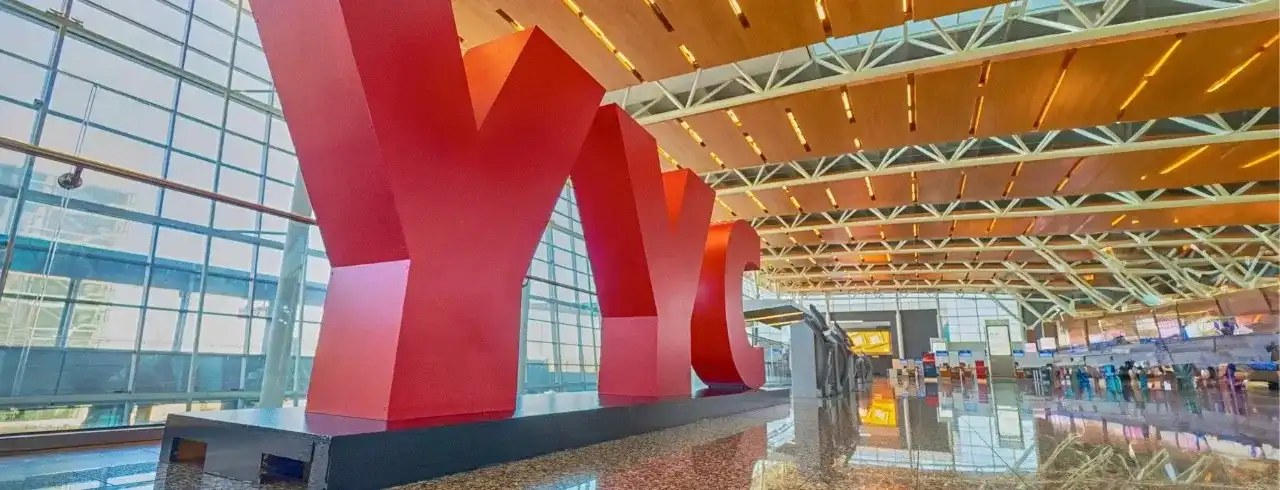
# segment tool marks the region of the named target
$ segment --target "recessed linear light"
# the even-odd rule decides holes
[[[917,175],[915,171],[910,172],[910,183],[911,199],[913,203],[918,203],[918,184]]]
[[[864,182],[868,192],[871,202],[876,200],[875,194],[871,180],[869,176],[864,178]]]
[[[728,2],[734,14],[735,14],[743,28],[751,28],[750,24],[741,7],[737,0],[728,0]]]
[[[674,157],[673,158],[670,154],[660,147],[658,147],[658,151],[660,156],[665,160],[669,162],[674,168],[678,170],[683,168]]]
[[[1067,73],[1070,64],[1077,50],[1073,48],[1067,51],[1063,58],[1060,71],[1054,85],[1041,110],[1039,115],[1033,124],[1032,130],[1039,130],[1053,103]]]
[[[832,37],[832,27],[824,4],[824,0],[814,0],[817,16],[820,22],[826,37]]]
[[[984,104],[985,95],[979,95],[976,100],[970,127],[968,133],[971,136],[975,136],[979,126]]]
[[[1248,168],[1255,166],[1275,157],[1280,156],[1280,150],[1276,150],[1256,159],[1244,164],[1239,168],[1243,169]]]
[[[725,169],[726,167],[725,163],[721,159],[715,152],[710,152],[709,155],[717,164],[721,169]]]
[[[721,206],[733,217],[737,217],[737,213],[733,211],[733,209],[726,203],[718,197],[714,200]]]
[[[705,142],[702,138],[691,126],[688,122],[683,119],[677,118],[676,120],[679,125],[701,146],[705,147],[707,146]]]
[[[754,153],[760,158],[762,162],[768,162],[767,157],[763,153],[761,149],[753,137],[748,133],[744,132],[742,134],[745,140]]]
[[[908,74],[907,79],[907,85],[906,89],[907,93],[907,105],[909,129],[910,131],[914,132],[916,128],[915,105],[915,93],[914,89],[915,79],[914,74]]]
[[[1082,157],[1076,160],[1073,165],[1064,176],[1054,189],[1053,194],[1058,194],[1063,190],[1073,175],[1083,162],[1084,158]]]
[[[801,129],[791,109],[788,108],[784,110],[793,130],[799,141],[804,148],[806,152],[812,151],[810,146]]]
[[[1205,93],[1212,93],[1224,86],[1255,61],[1280,38],[1279,33],[1268,40],[1265,44],[1258,48],[1252,56],[1229,72],[1226,76],[1216,82],[1207,89]]]
[[[595,22],[572,0],[560,0],[588,29],[623,66],[627,70],[638,80],[643,82],[644,78],[626,56],[616,48]]]
[[[851,123],[857,122],[852,109],[847,87],[842,87],[841,92],[841,98],[847,120]]]
[[[510,25],[517,32],[525,30],[525,28],[522,24],[515,20],[511,17],[505,12],[501,9],[496,9],[495,13]]]
[[[835,209],[839,209],[839,206],[836,199],[833,194],[832,190],[829,187],[824,190],[831,206]]]
[[[674,32],[674,28],[656,3],[656,0],[645,0],[645,3],[649,6],[651,10],[663,25],[668,32]]]
[[[1187,163],[1208,149],[1210,145],[1204,145],[1194,150],[1183,155],[1183,156],[1173,163],[1159,171],[1158,174],[1165,175],[1170,173]]]
[[[801,213],[805,213],[803,208],[795,197],[791,193],[788,187],[784,185],[782,188],[783,192],[787,195],[789,202]]]
[[[731,109],[725,111],[727,115],[733,124],[737,127],[742,127],[742,124],[736,113]]]
[[[747,196],[765,213],[768,214],[769,212],[767,208],[764,205],[756,196],[752,191],[746,191]]]
[[[678,48],[689,64],[693,66],[695,69],[700,68],[699,64],[696,58],[689,48],[683,44],[678,46]]]
[[[1125,112],[1134,99],[1139,95],[1149,82],[1150,78],[1155,76],[1180,45],[1183,41],[1184,33],[1181,33],[1175,36],[1175,40],[1148,70],[1135,88],[1124,101],[1120,107],[1117,115],[1116,120],[1121,120]]]
[[[963,199],[963,194],[964,194],[967,182],[967,174],[961,170],[961,178],[958,187],[958,191],[956,197],[957,201]]]
[[[1117,217],[1111,221],[1110,225],[1115,226],[1122,222],[1126,216],[1125,214],[1122,214]]]

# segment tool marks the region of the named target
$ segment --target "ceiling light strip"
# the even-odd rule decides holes
[[[835,197],[831,189],[828,186],[825,190],[825,193],[833,209],[839,209],[839,206]]]
[[[593,22],[573,0],[561,0],[564,5],[571,11],[614,56],[637,80],[644,82],[645,80],[628,58],[621,52],[616,47],[607,37],[594,21]]]
[[[832,29],[830,20],[827,14],[824,0],[814,0],[816,13],[822,27],[825,37],[832,37]]]
[[[1175,36],[1175,40],[1148,70],[1144,73],[1143,77],[1135,88],[1124,101],[1120,107],[1116,119],[1117,121],[1121,120],[1127,109],[1132,102],[1148,84],[1150,79],[1156,75],[1172,55],[1182,43],[1186,33],[1180,33]]]
[[[754,203],[760,208],[763,213],[769,214],[768,210],[764,205],[756,196],[753,192],[747,190],[746,194],[750,199]]]
[[[1083,157],[1077,159],[1055,188],[1052,194],[1059,194],[1066,186],[1070,179],[1080,166],[1085,158]]]
[[[741,133],[744,139],[753,152],[762,160],[760,161],[767,163],[768,160],[755,140],[749,133],[744,130]],[[725,113],[736,127],[740,129],[744,128],[744,126],[737,114],[731,109],[725,111]]]
[[[662,11],[660,7],[656,4],[656,0],[645,0],[645,2],[650,8],[652,12],[662,24],[668,32],[674,32],[675,30],[673,26]]]
[[[1208,145],[1204,145],[1185,154],[1176,161],[1158,172],[1161,175],[1165,175],[1170,173],[1187,163],[1211,147]]]
[[[670,154],[660,147],[657,147],[658,151],[663,160],[667,161],[674,169],[678,170],[683,168],[674,157],[673,158]]]
[[[793,131],[806,152],[811,152],[812,150],[800,127],[796,118],[793,112],[790,108],[786,108],[785,112]]]
[[[784,193],[788,198],[790,202],[797,210],[801,214],[805,213],[803,208],[795,197],[791,193],[789,187],[783,185],[782,189]]]
[[[736,16],[743,28],[750,28],[751,26],[749,21],[737,0],[727,0],[733,12]]]
[[[728,204],[718,197],[714,200],[721,206],[733,217],[737,217],[738,216]]]
[[[916,172],[912,171],[910,174],[910,185],[911,199],[913,203],[919,203],[918,194],[918,181]]]
[[[1032,131],[1038,131],[1043,123],[1062,84],[1071,62],[1076,52],[1075,47],[1065,53],[1057,79],[1040,112],[1032,127]]]
[[[1256,52],[1245,61],[1230,71],[1227,75],[1220,79],[1208,88],[1205,93],[1211,93],[1216,91],[1231,81],[1245,69],[1260,57],[1268,49],[1280,39],[1280,33],[1278,33],[1267,41],[1267,42],[1256,50]]]
[[[1280,150],[1276,150],[1269,153],[1263,156],[1249,162],[1241,166],[1240,168],[1243,169],[1249,168],[1255,166],[1275,157],[1280,156]]]
[[[502,9],[498,9],[494,12],[512,27],[517,32],[526,30],[522,24],[515,20],[504,11]]]
[[[846,117],[849,123],[855,123],[856,119],[852,110],[850,98],[847,87],[842,87],[841,92],[841,98]]]
[[[682,44],[677,47],[686,60],[693,68],[697,69],[701,68],[695,56],[687,46]]]
[[[676,119],[677,122],[696,143],[703,147],[707,146],[705,142],[701,136],[694,130],[688,122],[683,119]]]
[[[907,79],[907,106],[909,130],[913,132],[916,130],[916,115],[915,111],[916,105],[915,80],[914,74],[908,74]]]

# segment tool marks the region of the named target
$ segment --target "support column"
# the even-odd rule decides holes
[[[519,362],[517,371],[516,390],[517,396],[525,393],[525,384],[527,373],[527,340],[531,283],[531,279],[526,278],[523,283],[521,293],[521,323],[519,337]],[[558,326],[553,329],[553,331],[558,331]]]
[[[895,320],[894,324],[896,344],[899,358],[903,359],[908,357],[905,348],[905,342],[903,336],[903,332],[900,293],[894,293],[895,297]]]
[[[265,358],[259,406],[266,408],[282,407],[284,401],[294,329],[297,324],[298,308],[305,281],[305,261],[308,245],[309,228],[306,224],[290,221],[286,230],[281,269],[272,308],[265,344]],[[295,176],[293,197],[290,208],[291,213],[306,216],[311,215],[312,207],[300,172]]]

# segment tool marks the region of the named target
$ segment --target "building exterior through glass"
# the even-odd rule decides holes
[[[0,434],[158,423],[171,412],[254,406],[263,382],[268,326],[273,318],[294,324],[284,385],[288,404],[303,404],[319,331],[329,267],[318,229],[250,209],[90,171],[79,173],[82,184],[68,190],[57,183],[74,172],[66,165],[0,149],[0,226],[4,226],[0,266]],[[310,215],[310,205],[301,189],[296,157],[246,0],[0,0],[0,135],[299,215]],[[600,316],[573,193],[566,188],[556,205],[525,280],[523,391],[594,390],[599,366]],[[753,341],[769,346],[771,381],[786,376],[784,336],[766,333]]]

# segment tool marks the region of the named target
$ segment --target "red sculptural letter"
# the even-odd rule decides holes
[[[386,420],[510,410],[514,407],[518,372],[521,285],[535,247],[603,96],[603,88],[540,30],[525,31],[460,54],[450,0],[375,1],[367,0],[275,0],[256,3],[254,12],[332,267],[324,317],[308,397],[308,411]]]
[[[689,170],[660,174],[654,138],[616,106],[599,108],[604,89],[536,27],[460,54],[450,0],[273,0],[256,4],[254,13],[332,268],[323,321],[308,397],[308,411],[384,420],[509,411],[515,406],[519,353],[520,286],[564,180],[572,173],[603,316],[600,393],[654,397],[689,393],[690,325],[714,192]],[[720,343],[707,343],[718,351],[747,342],[740,317],[731,314]],[[726,266],[742,269],[736,245],[727,245]],[[722,354],[742,372],[747,358]]]
[[[757,388],[764,384],[764,365],[763,350],[752,346],[745,334],[741,288],[744,270],[758,270],[760,262],[759,238],[754,229],[743,221],[715,224],[710,229],[702,262],[697,295],[692,322],[692,365],[701,380],[711,386],[723,386]]]
[[[690,343],[689,326],[697,284],[698,269],[715,195],[692,171],[684,170],[661,174],[655,139],[615,105],[600,109],[572,174],[602,315],[600,393],[614,395],[657,396],[688,394],[690,387]]]

